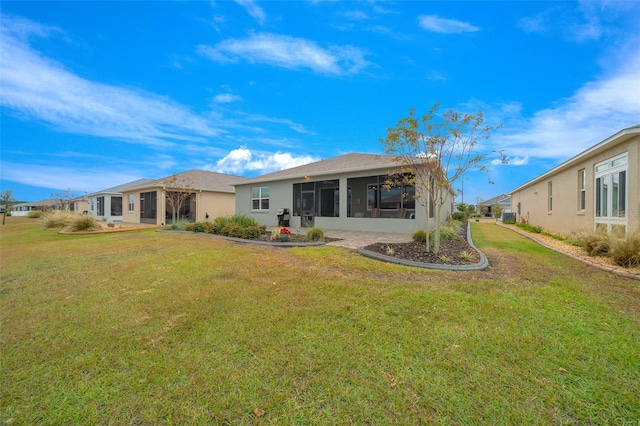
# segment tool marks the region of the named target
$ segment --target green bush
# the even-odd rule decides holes
[[[91,231],[96,229],[100,226],[94,216],[86,214],[81,215],[75,215],[71,218],[70,223],[70,227],[72,232],[83,231]]]
[[[257,239],[264,233],[261,226],[249,226],[245,228],[244,227],[242,238],[249,239]]]
[[[412,238],[414,242],[425,243],[426,243],[426,237],[427,235],[425,231],[423,230],[418,230],[413,234]]]
[[[266,228],[258,224],[256,220],[245,215],[236,215],[234,216],[222,216],[218,217],[212,222],[208,221],[204,222],[188,223],[183,226],[186,231],[197,232],[202,232],[238,238],[251,239],[257,239],[266,232]]]
[[[512,218],[507,220],[506,219],[505,224],[507,224],[511,225],[516,224],[516,219],[514,218]]]
[[[461,212],[455,212],[451,214],[453,221],[464,221],[468,219],[468,217],[467,213]]]
[[[520,227],[520,228],[532,233],[542,233],[543,229],[539,226],[533,226],[526,223],[516,223],[516,226]]]
[[[635,267],[640,266],[640,229],[639,229],[625,237],[612,238],[610,242],[610,255],[616,264],[625,267]]]
[[[38,210],[34,211],[29,211],[27,216],[30,218],[41,218],[43,214],[43,212]]]
[[[319,241],[323,239],[324,237],[324,233],[320,228],[314,227],[307,232],[306,236],[309,241]]]

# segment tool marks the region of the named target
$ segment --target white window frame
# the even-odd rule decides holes
[[[595,227],[602,226],[606,226],[609,231],[614,227],[623,227],[627,230],[628,216],[626,209],[628,202],[628,153],[625,153],[612,157],[602,162],[596,164],[594,168],[594,217]],[[620,177],[622,172],[624,180],[621,186],[619,180],[617,190],[614,186],[614,177]],[[618,195],[616,204],[614,202],[614,195]],[[620,198],[620,190],[625,191]],[[606,191],[603,196],[604,188]]]
[[[261,212],[265,212],[269,211],[270,195],[268,186],[261,187],[253,187],[250,189],[251,203],[251,211]],[[255,202],[257,202],[257,209],[255,206]],[[266,206],[263,204],[266,200]],[[266,196],[264,195],[266,191]]]
[[[584,212],[586,208],[586,169],[582,169],[578,171],[578,212]]]
[[[128,210],[129,212],[133,212],[135,209],[135,198],[134,194],[128,194]]]

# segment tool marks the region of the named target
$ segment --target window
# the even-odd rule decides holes
[[[134,196],[133,194],[129,194],[128,197],[128,211],[132,212],[133,210],[134,212]]]
[[[104,216],[104,196],[100,197],[97,197],[97,216]]]
[[[584,211],[586,207],[586,171],[587,170],[583,169],[578,171],[578,186],[579,190],[578,199],[578,211]]]
[[[251,196],[252,210],[257,211],[262,211],[269,210],[269,187],[255,187],[251,189]]]
[[[595,186],[595,215],[597,224],[606,224],[609,229],[615,226],[623,226],[626,222],[627,182],[626,178],[628,165],[628,158],[627,153],[614,157],[596,165]]]
[[[548,211],[551,212],[553,211],[553,186],[552,182],[548,182]]]
[[[122,197],[113,197],[112,195],[111,200],[111,216],[122,216],[122,213],[123,201]]]

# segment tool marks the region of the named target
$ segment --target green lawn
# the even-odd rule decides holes
[[[37,220],[9,217],[0,232],[2,338],[0,422],[24,425],[45,424],[446,424],[637,424],[640,417],[640,283],[606,274],[539,246],[516,233],[490,223],[472,223],[475,242],[488,256],[493,268],[477,272],[432,271],[382,263],[341,248],[327,246],[287,249],[238,244],[202,235],[148,231],[84,236],[63,235],[41,229]]]

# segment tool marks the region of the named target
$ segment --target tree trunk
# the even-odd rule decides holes
[[[440,206],[436,207],[435,206],[434,218],[435,222],[434,233],[434,251],[435,253],[439,253],[441,240],[440,237]]]
[[[425,247],[425,253],[429,253],[430,251],[430,236],[429,238],[430,232],[429,227],[430,223],[429,216],[429,208],[428,203],[425,207],[426,217],[426,233],[425,238],[426,242]]]

